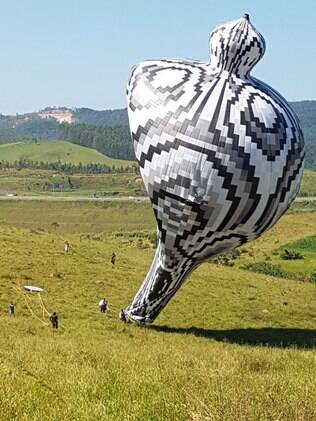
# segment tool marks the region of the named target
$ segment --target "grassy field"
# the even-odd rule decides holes
[[[304,170],[304,174],[302,183],[299,195],[302,196],[315,196],[316,194],[316,172],[314,171],[308,170]]]
[[[71,187],[69,183],[68,175],[58,174],[52,171],[30,170],[25,169],[21,170],[9,169],[11,170],[0,170],[0,195],[4,195],[12,193],[20,195],[52,195],[54,196],[65,195],[69,196],[97,194],[99,196],[116,195],[120,196],[141,195],[145,195],[145,190],[143,185],[134,173],[119,173],[95,175],[78,174],[70,175]],[[56,184],[60,187],[56,189],[54,187]]]
[[[13,194],[24,195],[22,194],[49,195],[89,195],[96,194],[100,196],[113,195],[129,196],[130,195],[143,195],[145,191],[143,186],[134,173],[120,173],[93,175],[85,174],[64,174],[49,170],[11,169],[0,169],[0,195]],[[94,150],[77,145],[62,141],[41,141],[37,143],[31,142],[0,145],[0,161],[7,161],[12,163],[17,160],[22,159],[27,159],[35,161],[52,162],[50,163],[59,161],[74,164],[79,164],[98,163],[119,169],[128,167],[133,165],[134,162],[112,159]]]
[[[59,174],[53,171],[35,170],[31,170],[25,169],[21,170],[11,169],[2,169],[0,172],[0,194],[16,193],[21,195],[25,194],[48,195],[87,195],[96,193],[101,196],[117,194],[121,196],[138,195],[146,195],[144,187],[138,176],[133,173],[123,173],[94,175],[82,174],[76,174],[70,175],[72,187],[69,186],[68,179],[68,175],[63,174]],[[300,196],[306,196],[310,197],[316,195],[316,172],[306,170],[304,176]],[[296,205],[299,211],[303,210],[310,211],[316,207],[312,202],[308,201]],[[60,191],[53,191],[53,184],[59,184],[61,187]]]
[[[17,160],[22,159],[26,159],[35,161],[52,162],[60,161],[66,163],[79,164],[98,163],[116,167],[132,165],[131,161],[113,159],[106,156],[93,149],[88,148],[78,145],[63,141],[49,141],[41,140],[36,143],[34,142],[22,142],[10,144],[4,144],[0,145],[0,160],[7,161],[12,163]]]
[[[0,260],[0,398],[0,420],[67,420],[196,421],[290,420],[312,421],[316,419],[316,384],[314,378],[316,371],[316,284],[272,277],[242,270],[236,265],[232,268],[206,263],[197,270],[160,316],[154,326],[147,328],[125,325],[117,320],[117,314],[132,298],[149,267],[154,251],[149,235],[155,231],[151,208],[145,203],[125,203],[121,204],[0,202],[0,242],[5,258]],[[246,249],[239,261],[259,261],[286,244],[304,239],[316,231],[316,212],[287,214],[273,229]],[[37,295],[25,295],[15,290],[18,279],[22,285],[31,284],[43,287],[43,307]],[[59,312],[61,329],[53,333],[48,325],[45,310]],[[110,311],[105,317],[95,309],[99,298],[104,296],[109,299]],[[17,316],[10,318],[6,312],[10,300],[17,302]],[[66,238],[71,242],[71,254],[63,254],[63,243]],[[112,269],[109,259],[114,250],[117,254],[117,265]],[[30,307],[37,317],[32,317]]]
[[[96,202],[49,202],[19,201],[15,202],[7,201],[0,201],[0,222],[2,226],[12,226],[36,230],[44,230],[61,234],[84,233],[94,233],[147,230],[155,230],[153,213],[148,202],[141,203],[135,202],[120,203]]]
[[[248,263],[268,262],[278,266],[282,269],[298,279],[305,281],[309,280],[310,276],[316,269],[316,248],[313,241],[306,242],[306,239],[313,238],[316,232],[316,213],[312,212],[290,212],[283,218],[279,222],[275,227],[253,243],[241,248],[244,252],[235,262],[238,267]],[[282,256],[284,249],[297,251],[302,254],[303,259],[284,260]]]
[[[26,194],[45,195],[89,195],[96,194],[100,196],[115,195],[123,196],[146,195],[145,189],[139,177],[132,173],[106,174],[98,175],[74,174],[70,176],[72,185],[69,184],[68,175],[58,173],[54,171],[32,170],[0,169],[0,195],[14,193],[20,195]],[[115,160],[105,156],[92,149],[61,141],[42,141],[38,144],[32,143],[20,143],[0,145],[0,160],[6,160],[10,162],[23,158],[41,161],[55,162],[59,160],[75,164],[81,162],[85,164],[93,162],[106,164],[112,167],[124,167],[132,165],[132,161]],[[299,195],[310,197],[316,195],[316,172],[305,169],[302,185]],[[315,211],[316,205],[308,200],[297,205],[293,210]]]

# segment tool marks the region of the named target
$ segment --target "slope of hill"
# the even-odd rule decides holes
[[[68,163],[77,165],[81,162],[82,164],[97,163],[115,167],[131,165],[133,163],[125,160],[118,160],[110,158],[96,151],[96,150],[63,141],[40,141],[38,142],[24,142],[0,145],[0,161],[7,161],[12,163],[21,159],[36,161],[50,162],[55,162],[60,161],[64,163]]]
[[[0,144],[26,139],[41,139],[56,140],[60,139],[60,124],[65,122],[71,124],[88,124],[94,126],[107,126],[111,127],[120,126],[128,126],[127,109],[107,110],[98,111],[87,108],[80,108],[72,109],[64,107],[48,107],[37,112],[23,114],[14,116],[4,115],[0,114]]]
[[[2,420],[36,421],[149,420],[205,421],[316,420],[316,384],[313,373],[316,369],[315,302],[316,286],[309,282],[299,282],[206,263],[196,270],[153,325],[145,329],[118,321],[118,310],[130,302],[150,266],[154,250],[145,229],[154,233],[154,217],[149,205],[132,203],[122,204],[42,204],[0,202],[1,221],[0,240],[6,257],[0,261],[0,303],[1,313],[0,358],[0,411]],[[304,215],[287,215],[272,229],[270,237],[263,236],[255,250],[271,251],[290,240],[302,238],[311,230],[316,230],[316,214]],[[29,284],[44,287],[41,297],[17,291],[15,287]],[[59,330],[53,332],[50,327],[47,312],[57,311],[60,318]],[[110,312],[105,315],[97,311],[97,303],[104,294],[109,301]],[[11,300],[17,304],[16,317],[9,317],[6,310]],[[62,253],[65,237],[71,243],[72,253]],[[118,254],[114,269],[109,260],[114,249]]]
[[[36,113],[30,114],[12,116],[8,116],[0,115],[0,144],[3,143],[13,142],[25,139],[57,139],[59,124],[57,120],[48,118],[42,118]]]

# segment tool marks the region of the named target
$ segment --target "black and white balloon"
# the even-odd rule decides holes
[[[159,243],[150,270],[134,299],[125,311],[130,320],[141,323],[149,323],[154,320],[193,270],[206,259],[255,239],[277,222],[293,201],[299,189],[303,171],[304,153],[304,141],[297,117],[284,98],[267,84],[251,76],[250,71],[263,55],[265,50],[265,43],[263,38],[250,22],[247,14],[239,19],[216,27],[210,35],[210,63],[165,59],[142,62],[133,69],[127,91],[130,128],[137,160],[156,217]]]

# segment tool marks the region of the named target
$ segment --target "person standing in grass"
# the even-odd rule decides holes
[[[56,312],[54,312],[50,315],[49,319],[52,325],[53,330],[54,329],[58,329],[58,316]]]
[[[113,252],[111,258],[111,263],[114,268],[116,261],[116,256],[115,252]]]
[[[67,239],[64,243],[64,252],[67,253],[70,251],[70,244]]]
[[[127,323],[127,321],[124,309],[121,309],[119,313],[119,318],[122,322]]]
[[[11,316],[15,316],[16,308],[15,304],[12,302],[11,302],[9,306],[9,315]]]
[[[102,313],[106,313],[108,310],[108,303],[105,299],[104,297],[103,299],[101,299],[98,305],[100,310]]]

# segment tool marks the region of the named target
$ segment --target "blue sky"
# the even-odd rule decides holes
[[[266,55],[253,71],[255,76],[265,81],[279,91],[289,100],[316,99],[316,4],[313,0],[289,1],[282,0],[248,1],[224,0],[220,1],[204,0],[187,1],[173,0],[89,0],[60,0],[44,1],[35,0],[11,2],[0,0],[0,27],[2,55],[0,70],[0,113],[11,114],[37,110],[49,105],[84,106],[99,109],[125,107],[125,86],[132,65],[145,59],[169,57],[176,58],[192,58],[207,61],[209,57],[208,44],[209,33],[216,24],[237,18],[245,12],[249,12],[252,23],[263,34],[267,44]]]

